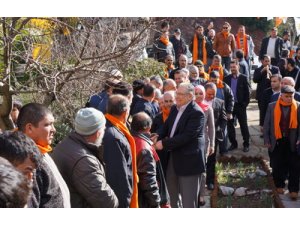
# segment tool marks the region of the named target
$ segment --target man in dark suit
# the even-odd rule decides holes
[[[300,78],[299,73],[300,75],[300,69],[296,66],[296,62],[295,59],[291,58],[288,58],[287,61],[287,76],[292,77],[295,81],[295,87],[294,87],[296,91],[299,91],[300,89]]]
[[[268,105],[271,101],[273,94],[280,93],[282,76],[279,74],[275,74],[270,77],[271,83],[271,87],[264,90],[262,98],[262,110],[261,108],[262,114],[262,119],[259,123],[259,124],[262,129],[263,125],[265,116],[268,106]]]
[[[179,207],[180,201],[179,195],[181,195],[182,205],[185,208],[193,208],[198,207],[199,194],[200,188],[201,174],[205,171],[204,156],[204,147],[205,143],[204,136],[204,114],[201,108],[193,101],[194,95],[194,88],[192,84],[186,83],[180,84],[176,93],[176,105],[171,108],[170,114],[164,125],[163,133],[160,138],[161,140],[157,142],[155,146],[157,150],[162,150],[162,149],[170,151],[170,157],[167,169],[167,184],[170,196],[171,204],[171,208]]]
[[[279,68],[270,64],[271,61],[270,56],[266,55],[264,57],[263,55],[262,66],[256,69],[255,70],[253,78],[253,82],[258,84],[257,85],[256,94],[256,98],[258,102],[259,112],[260,112],[259,117],[260,123],[263,123],[263,120],[264,118],[262,114],[262,95],[264,90],[270,87],[270,76],[274,74],[280,74]]]
[[[271,33],[269,37],[265,37],[262,41],[261,47],[259,55],[260,60],[263,60],[265,54],[269,55],[271,58],[271,64],[275,66],[277,66],[280,58],[283,47],[283,39],[277,36],[277,29],[275,26],[273,29],[272,27]]]
[[[234,95],[234,102],[235,100],[233,112],[232,114],[233,118],[229,120],[227,125],[228,129],[229,138],[231,145],[228,150],[232,150],[237,148],[238,144],[236,139],[234,123],[234,117],[236,116],[238,121],[240,125],[241,131],[243,138],[243,147],[244,145],[243,151],[248,153],[249,149],[249,133],[247,121],[247,116],[246,109],[250,101],[250,97],[251,89],[248,79],[245,75],[239,73],[239,63],[236,61],[231,61],[230,66],[231,74],[224,78],[224,82],[229,86],[230,86]]]
[[[226,114],[224,101],[216,97],[217,92],[217,88],[215,84],[211,82],[210,82],[205,85],[205,89],[206,93],[204,102],[212,107],[214,112],[215,132],[216,132],[215,137],[216,135],[215,142],[215,148],[213,153],[208,156],[207,161],[207,166],[206,164],[207,172],[206,181],[207,187],[210,191],[214,189],[215,171],[217,149],[224,140],[226,138],[225,133],[226,126],[227,122],[227,118]],[[221,152],[221,147],[220,149],[220,154]]]

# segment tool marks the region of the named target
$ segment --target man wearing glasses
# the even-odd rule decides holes
[[[214,50],[222,57],[222,64],[229,72],[230,66],[230,62],[232,58],[232,54],[234,51],[236,47],[235,39],[233,34],[231,32],[230,34],[231,27],[229,23],[227,22],[226,21],[223,25],[222,31],[217,34],[213,45]]]

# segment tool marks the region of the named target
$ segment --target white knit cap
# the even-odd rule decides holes
[[[94,133],[101,128],[105,127],[106,121],[105,117],[104,117],[103,113],[93,108],[83,108],[78,111],[75,118],[75,130],[78,134],[85,135],[90,135]]]

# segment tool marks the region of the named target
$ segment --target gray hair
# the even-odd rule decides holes
[[[154,75],[150,77],[150,81],[154,81],[160,85],[161,86],[163,86],[163,82],[160,76],[158,75]]]
[[[288,84],[294,87],[295,85],[295,80],[291,77],[285,77],[281,79],[283,80],[281,81],[285,81],[285,80],[289,82],[291,84]]]
[[[190,73],[195,73],[199,74],[199,70],[197,66],[193,65],[189,65],[188,68],[188,69]]]
[[[175,91],[168,91],[164,93],[163,96],[164,97],[169,95],[170,96],[174,99],[175,99]]]
[[[207,82],[209,83],[206,83],[204,87],[205,87],[205,90],[210,89],[214,89],[216,93],[217,89],[216,85],[212,82]]]
[[[193,98],[195,95],[195,91],[194,86],[190,83],[182,83],[180,84],[179,84],[178,88],[182,87],[185,88],[186,92],[187,93],[192,94]]]

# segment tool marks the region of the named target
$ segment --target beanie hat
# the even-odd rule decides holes
[[[78,111],[75,118],[75,130],[78,134],[87,136],[88,135],[94,134],[95,132],[101,128],[105,127],[106,121],[105,117],[104,117],[103,113],[93,108],[83,108]]]

